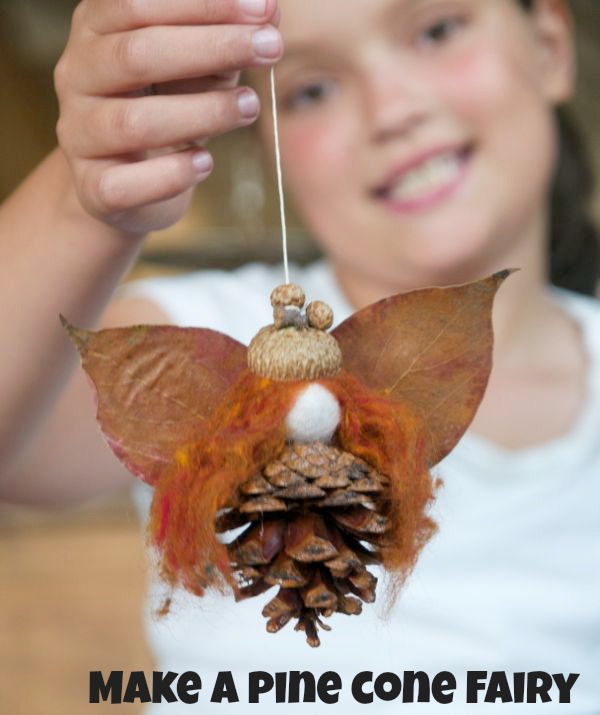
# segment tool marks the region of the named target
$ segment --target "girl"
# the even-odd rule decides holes
[[[255,604],[177,596],[172,618],[148,623],[159,671],[198,671],[206,684],[198,707],[228,709],[208,702],[217,671],[232,671],[243,704],[248,671],[338,671],[343,685],[337,705],[310,705],[313,710],[359,711],[350,686],[358,672],[450,671],[458,681],[450,712],[465,711],[467,670],[517,672],[579,673],[567,705],[559,705],[556,687],[546,708],[584,714],[600,709],[597,632],[600,627],[600,444],[600,312],[595,300],[547,286],[549,277],[583,293],[592,293],[598,270],[594,237],[579,211],[569,226],[552,224],[551,190],[561,154],[556,108],[570,97],[575,79],[569,11],[561,0],[327,0],[280,0],[281,18],[273,0],[153,2],[85,0],[77,7],[69,44],[55,74],[61,109],[58,133],[61,146],[2,209],[11,269],[4,280],[7,338],[17,349],[4,359],[2,496],[17,501],[56,503],[81,500],[131,480],[98,437],[86,383],[78,370],[59,395],[75,359],[56,325],[59,311],[78,324],[89,324],[101,312],[148,231],[168,225],[183,215],[191,187],[209,175],[213,164],[207,149],[169,150],[170,146],[208,137],[254,121],[268,94],[264,66],[278,62],[282,149],[288,187],[309,228],[325,250],[327,260],[291,274],[310,296],[328,301],[340,321],[352,310],[391,294],[420,287],[461,283],[513,265],[522,268],[502,289],[495,308],[495,366],[486,395],[468,434],[438,470],[445,481],[434,510],[441,530],[426,549],[396,608],[386,621],[372,608],[359,618],[338,620],[318,651],[310,651],[294,632],[263,634]],[[253,264],[231,274],[208,272],[145,282],[129,290],[103,313],[104,326],[165,321],[214,327],[244,342],[270,320],[266,295],[281,279],[281,270]],[[390,710],[400,703],[376,696],[372,711]],[[43,289],[28,268],[31,260],[45,268]],[[238,70],[247,69],[252,88],[236,88]],[[136,485],[136,498],[144,514],[149,493]],[[44,355],[44,366],[22,359],[21,355]],[[151,601],[158,606],[161,585],[153,584]],[[412,705],[429,713],[437,702]],[[260,701],[275,708],[272,692]]]

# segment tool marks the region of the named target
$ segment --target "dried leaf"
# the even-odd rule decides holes
[[[163,326],[139,326],[94,332],[77,329],[61,318],[64,325],[79,351],[83,366],[95,386],[97,395],[97,418],[106,439],[117,456],[131,472],[150,484],[154,484],[166,464],[174,461],[176,452],[187,444],[201,439],[204,425],[226,390],[240,375],[246,366],[246,347],[236,341],[214,330]]]
[[[357,312],[332,332],[341,346],[345,368],[379,393],[411,406],[423,419],[426,426],[427,455],[430,466],[440,461],[455,445],[470,423],[483,396],[491,368],[492,340],[491,310],[496,291],[511,271],[505,270],[483,280],[455,287],[420,290],[391,297]]]

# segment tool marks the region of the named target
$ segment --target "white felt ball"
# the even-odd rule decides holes
[[[320,384],[315,383],[310,385],[302,391],[296,402],[287,417],[286,422],[289,438],[298,442],[322,441],[326,442],[330,440],[339,423],[341,415],[340,405],[332,393]]]

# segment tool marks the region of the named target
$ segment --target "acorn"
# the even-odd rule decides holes
[[[248,349],[248,365],[251,371],[261,376],[274,380],[314,380],[335,375],[342,369],[342,355],[339,345],[333,336],[324,331],[333,324],[333,312],[325,303],[317,302],[309,304],[306,314],[302,310],[305,299],[303,289],[293,284],[285,284],[275,289],[271,295],[271,301],[274,311],[274,324],[261,329],[251,342]]]

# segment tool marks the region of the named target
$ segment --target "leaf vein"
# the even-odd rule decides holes
[[[417,353],[407,368],[397,379],[390,388],[386,391],[388,394],[394,391],[402,380],[409,374],[414,371],[414,366],[421,358],[428,351],[435,345],[454,322],[456,322],[462,313],[466,309],[466,305],[463,305],[454,315],[451,319],[447,321],[443,327],[430,343],[423,348],[419,353]]]

